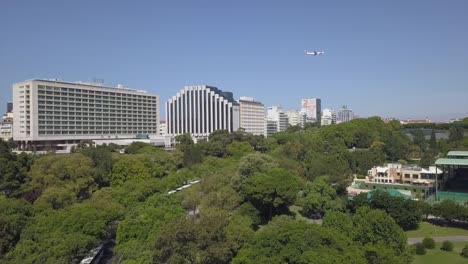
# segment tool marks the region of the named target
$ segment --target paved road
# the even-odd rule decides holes
[[[468,241],[468,236],[444,236],[440,237],[432,237],[435,241],[436,242],[442,242],[446,240],[454,242],[464,241]],[[422,242],[423,238],[424,237],[412,237],[407,239],[409,244],[414,244],[420,242]]]

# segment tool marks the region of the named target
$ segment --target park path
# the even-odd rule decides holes
[[[439,237],[431,237],[433,238],[435,242],[442,242],[446,240],[449,241],[453,242],[468,241],[468,236],[443,236]],[[420,242],[425,238],[422,237],[412,237],[408,238],[408,243],[410,244],[414,244]]]

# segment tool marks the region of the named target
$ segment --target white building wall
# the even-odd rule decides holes
[[[222,91],[214,87],[206,86],[186,86],[183,90],[174,97],[168,100],[166,106],[166,112],[178,102],[181,101],[188,106],[180,110],[176,107],[174,111],[168,119],[176,119],[176,124],[178,121],[188,125],[180,127],[180,129],[173,129],[174,123],[168,123],[168,127],[167,131],[172,135],[188,133],[192,134],[196,138],[205,138],[213,131],[221,129],[225,129],[231,132],[236,131],[239,127],[239,107],[237,102],[229,100],[223,97]]]

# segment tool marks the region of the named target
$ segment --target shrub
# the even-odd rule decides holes
[[[464,258],[468,258],[468,245],[465,245],[463,249],[462,250],[460,255],[464,257]]]
[[[429,237],[425,237],[422,242],[423,246],[427,249],[434,249],[435,247],[435,243],[434,239],[433,239]]]
[[[454,247],[453,243],[449,241],[443,241],[441,248],[441,250],[448,251],[452,251]]]
[[[425,246],[421,243],[417,243],[413,246],[415,246],[415,253],[418,255],[424,255],[426,254],[426,250]]]

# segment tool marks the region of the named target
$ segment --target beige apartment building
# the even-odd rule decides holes
[[[256,101],[253,97],[240,97],[239,103],[240,107],[240,128],[244,129],[246,133],[251,133],[255,135],[265,135],[265,109],[264,105],[260,102]]]
[[[382,183],[386,183],[390,184],[395,183],[401,184],[432,185],[435,183],[436,177],[436,172],[438,176],[444,172],[440,169],[436,169],[435,165],[428,168],[423,168],[415,166],[409,166],[398,164],[388,164],[384,167],[377,166],[368,171],[368,176],[369,182]]]

